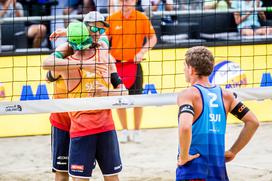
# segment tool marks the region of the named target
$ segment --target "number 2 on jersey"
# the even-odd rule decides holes
[[[209,98],[210,96],[209,106],[212,107],[218,107],[218,104],[213,103],[217,100],[217,95],[214,93],[208,93]]]

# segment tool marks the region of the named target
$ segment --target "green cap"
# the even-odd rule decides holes
[[[90,37],[88,27],[82,22],[79,21],[75,21],[70,23],[69,24],[67,28],[67,35],[69,44],[71,45],[74,50],[82,50],[88,48],[92,45],[92,38]]]

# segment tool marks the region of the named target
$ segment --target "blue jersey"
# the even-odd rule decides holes
[[[224,154],[225,150],[225,141],[226,119],[226,114],[224,105],[223,100],[222,91],[220,87],[216,86],[208,88],[197,84],[193,86],[195,87],[200,91],[202,99],[202,111],[199,117],[195,121],[192,126],[192,139],[189,154],[192,155],[199,153],[200,157],[193,160],[182,166],[179,166],[176,171],[176,180],[193,179],[204,179],[208,181],[228,181],[228,178],[226,170]]]

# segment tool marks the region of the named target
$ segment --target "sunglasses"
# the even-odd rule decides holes
[[[106,29],[105,31],[105,28],[99,28],[95,26],[89,26],[89,30],[94,33],[100,32],[98,33],[101,34],[105,33]]]

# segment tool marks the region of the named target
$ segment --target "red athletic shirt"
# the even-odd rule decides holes
[[[65,131],[69,131],[70,129],[70,125],[71,123],[70,118],[67,112],[63,112],[65,113],[51,113],[50,118],[49,117],[52,126],[57,127],[57,128]],[[54,94],[53,98],[56,99],[67,98],[68,96],[67,94],[65,81],[61,78],[54,82]]]
[[[71,138],[84,136],[89,135],[115,130],[114,122],[112,116],[111,110],[89,110],[85,111],[68,112],[71,119],[70,136]],[[68,93],[69,98],[81,98],[92,97],[95,86],[97,82],[103,85],[108,89],[110,86],[106,80],[102,76],[84,70],[80,70],[81,81],[75,88]],[[76,60],[72,56],[68,58]]]

